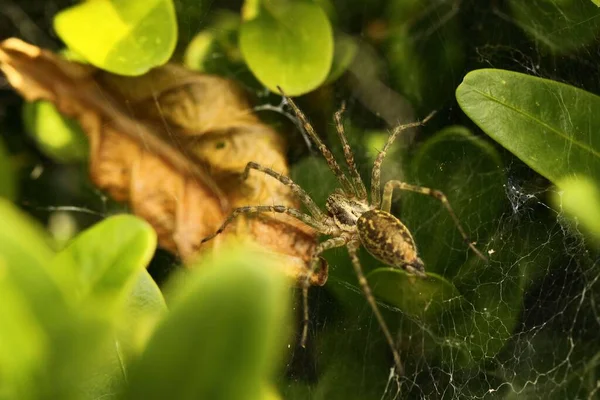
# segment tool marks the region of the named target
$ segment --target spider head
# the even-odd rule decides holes
[[[415,275],[421,278],[425,278],[426,276],[424,264],[422,260],[418,257],[412,262],[407,264],[403,264],[403,269],[407,272],[411,274]]]

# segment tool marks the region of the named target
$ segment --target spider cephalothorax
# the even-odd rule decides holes
[[[357,252],[361,245],[366,248],[371,255],[390,266],[402,269],[409,273],[425,278],[424,265],[418,255],[414,240],[410,232],[402,222],[390,213],[393,189],[410,191],[434,197],[440,201],[452,217],[459,231],[472,250],[481,258],[486,259],[469,240],[444,194],[439,191],[394,180],[387,182],[381,195],[380,171],[382,163],[389,148],[399,133],[406,129],[424,124],[431,116],[419,122],[396,127],[376,159],[372,170],[371,197],[369,202],[366,188],[356,168],[353,155],[345,137],[341,116],[344,110],[344,106],[335,114],[336,130],[342,144],[350,177],[345,175],[330,151],[316,134],[313,128],[299,109],[282,91],[282,95],[293,109],[307,133],[314,142],[325,159],[329,167],[336,176],[341,186],[328,197],[326,204],[327,213],[323,212],[303,189],[288,178],[271,169],[252,162],[248,163],[243,175],[245,180],[252,169],[266,174],[289,186],[307,208],[308,214],[303,213],[299,210],[277,205],[264,205],[236,208],[216,232],[202,241],[208,241],[223,231],[226,226],[238,215],[268,212],[284,213],[302,221],[321,234],[330,238],[318,244],[313,255],[310,271],[301,282],[303,289],[304,323],[302,338],[303,346],[307,337],[308,315],[307,291],[310,284],[309,278],[313,275],[319,264],[319,255],[330,248],[346,246],[363,292],[374,313],[392,351],[397,372],[402,375],[404,369],[392,336],[372,294],[363,272]]]

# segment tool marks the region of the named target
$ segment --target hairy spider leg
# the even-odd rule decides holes
[[[345,102],[343,102],[340,108],[334,115],[336,126],[336,131],[342,144],[346,161],[356,192],[357,197],[361,200],[367,200],[367,195],[366,188],[356,167],[352,150],[347,141],[343,124],[342,123],[342,115],[345,110]]]
[[[308,290],[310,286],[309,277],[315,274],[315,270],[318,263],[320,254],[329,249],[345,246],[349,240],[345,237],[334,237],[318,244],[314,252],[312,257],[310,270],[306,277],[302,283],[303,315],[303,325],[301,339],[301,346],[305,347],[308,334],[309,313],[308,298]]]
[[[282,89],[278,86],[279,91],[281,92],[282,96],[291,107],[297,117],[301,122],[305,130],[309,136],[317,146],[319,150],[324,157],[328,165],[340,183],[344,192],[349,195],[355,195],[355,190],[350,182],[343,172],[330,151],[318,136],[312,126],[308,121],[306,117],[293,101],[284,93]]]
[[[251,169],[259,171],[274,178],[291,189],[291,190],[306,207],[312,216],[321,221],[322,221],[328,218],[320,209],[312,199],[306,192],[306,191],[288,177],[277,172],[270,168],[261,166],[261,165],[255,162],[249,162],[245,168],[242,179],[246,180],[248,177]]]
[[[384,187],[384,191],[382,205],[381,209],[386,212],[390,211],[393,192],[395,188],[402,190],[414,192],[421,194],[430,196],[440,201],[452,218],[464,241],[475,254],[485,262],[487,262],[487,258],[472,244],[468,236],[460,223],[459,219],[452,208],[444,193],[440,191],[420,186],[412,185],[396,180],[391,180],[386,183]]]
[[[314,229],[323,234],[326,234],[330,231],[328,227],[311,216],[303,213],[296,209],[281,205],[267,206],[261,205],[259,206],[249,206],[236,208],[232,212],[216,232],[203,239],[201,243],[204,243],[212,239],[224,231],[225,228],[238,216],[242,214],[256,214],[270,212],[287,214],[303,222]]]
[[[381,200],[381,178],[380,176],[382,163],[390,147],[400,133],[408,129],[424,125],[432,118],[435,113],[435,111],[431,113],[421,121],[397,126],[390,135],[384,147],[377,157],[373,166],[371,184],[371,205],[379,209]]]
[[[394,361],[398,375],[403,375],[404,371],[399,353],[396,347],[394,340],[386,323],[381,313],[364,274],[357,252],[361,244],[356,239],[348,243],[347,247],[359,283],[370,306],[377,319],[381,329],[382,330],[391,349],[393,355]]]

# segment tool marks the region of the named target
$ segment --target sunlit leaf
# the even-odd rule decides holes
[[[87,138],[77,122],[64,116],[58,112],[53,104],[47,101],[39,101],[31,103],[25,103],[23,110],[23,116],[26,130],[34,139],[39,147],[45,154],[59,162],[66,162],[83,161],[87,159],[88,151],[88,143]]]
[[[164,64],[172,56],[177,39],[177,27],[172,0],[153,0],[149,1],[135,0],[123,1],[97,0],[84,2],[62,11],[55,16],[54,25],[56,32],[69,48],[82,56],[93,65],[111,72],[123,75],[140,75],[152,68]]]
[[[580,89],[557,82],[503,70],[484,69],[468,73],[456,92],[457,100],[465,113],[486,133],[540,174],[555,183],[559,182],[561,178],[573,174],[586,175],[600,182],[600,129],[600,97]]]
[[[240,48],[248,66],[259,81],[273,91],[277,91],[277,85],[281,86],[288,95],[296,96],[313,90],[325,81],[331,67],[334,51],[332,27],[325,13],[317,4],[305,1],[286,1],[277,0],[260,2],[255,16],[243,23],[240,32]]]
[[[565,211],[570,215],[577,218],[588,232],[595,237],[597,242],[600,238],[600,197],[599,184],[585,177],[567,177],[562,179],[558,182],[558,186],[561,191],[554,194],[553,201],[556,207]]]
[[[190,399],[204,398],[219,399],[258,399],[264,391],[264,381],[270,376],[282,350],[288,331],[290,305],[286,280],[266,258],[255,252],[248,253],[238,250],[220,253],[220,258],[207,261],[198,266],[195,273],[171,287],[173,297],[170,302],[170,313],[157,328],[140,360],[132,367],[127,399],[167,398]]]
[[[82,300],[94,298],[104,303],[105,307],[110,307],[111,302],[123,298],[133,283],[141,270],[145,268],[154,253],[156,245],[156,233],[148,223],[136,217],[129,215],[118,215],[106,219],[78,235],[58,256],[57,269],[65,268],[62,259],[69,258],[73,260],[72,264],[65,264],[70,268],[76,267],[76,271],[65,271],[65,274],[72,274],[77,282],[76,288]]]

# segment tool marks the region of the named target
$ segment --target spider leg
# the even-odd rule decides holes
[[[393,191],[395,189],[410,191],[430,196],[440,201],[449,213],[465,242],[474,253],[485,262],[487,262],[487,258],[473,245],[465,231],[461,225],[459,220],[452,208],[444,193],[440,191],[424,187],[412,185],[396,180],[392,180],[385,183],[382,205],[381,209],[384,211],[389,212],[391,207],[391,203]]]
[[[344,192],[349,195],[353,195],[355,191],[352,185],[341,169],[330,151],[327,147],[317,135],[314,129],[303,113],[297,106],[283,91],[280,86],[278,88],[284,98],[291,107],[298,118],[301,122],[306,132],[317,146],[319,150],[324,157],[328,165],[339,181]]]
[[[249,162],[245,168],[242,179],[245,180],[249,177],[250,169],[257,170],[274,178],[283,184],[291,188],[291,190],[307,208],[312,215],[312,216],[321,221],[322,221],[328,218],[320,209],[308,194],[297,184],[288,177],[277,172],[270,168],[262,166],[255,162]]]
[[[366,188],[357,170],[354,159],[354,156],[347,140],[341,118],[345,110],[345,103],[342,103],[341,107],[335,114],[336,130],[343,147],[344,154],[355,189],[357,197],[362,200],[367,199],[367,195]]]
[[[378,307],[369,285],[363,272],[357,253],[360,246],[360,242],[353,240],[347,244],[349,255],[350,255],[355,272],[358,278],[359,283],[370,306],[377,319],[381,329],[382,330],[391,349],[393,355],[394,361],[398,375],[403,375],[404,371],[400,356],[396,348],[394,340],[386,323]]]
[[[421,121],[397,126],[390,135],[384,147],[375,160],[372,172],[371,189],[371,204],[375,207],[379,207],[381,200],[381,178],[380,176],[382,163],[390,147],[400,133],[408,129],[424,125],[426,123],[432,118],[435,113],[435,111],[431,113]]]
[[[308,332],[309,315],[308,298],[308,291],[310,284],[309,278],[314,275],[316,267],[319,261],[319,255],[326,250],[346,245],[349,240],[345,237],[334,237],[318,244],[312,256],[310,270],[302,282],[303,312],[303,326],[301,338],[301,346],[305,348]]]
[[[232,212],[217,231],[203,239],[201,243],[204,243],[212,239],[218,235],[240,214],[256,214],[270,212],[287,214],[303,222],[316,230],[320,233],[325,234],[329,234],[329,228],[325,225],[308,215],[302,213],[298,210],[281,205],[276,205],[274,206],[247,206],[234,209]]]

